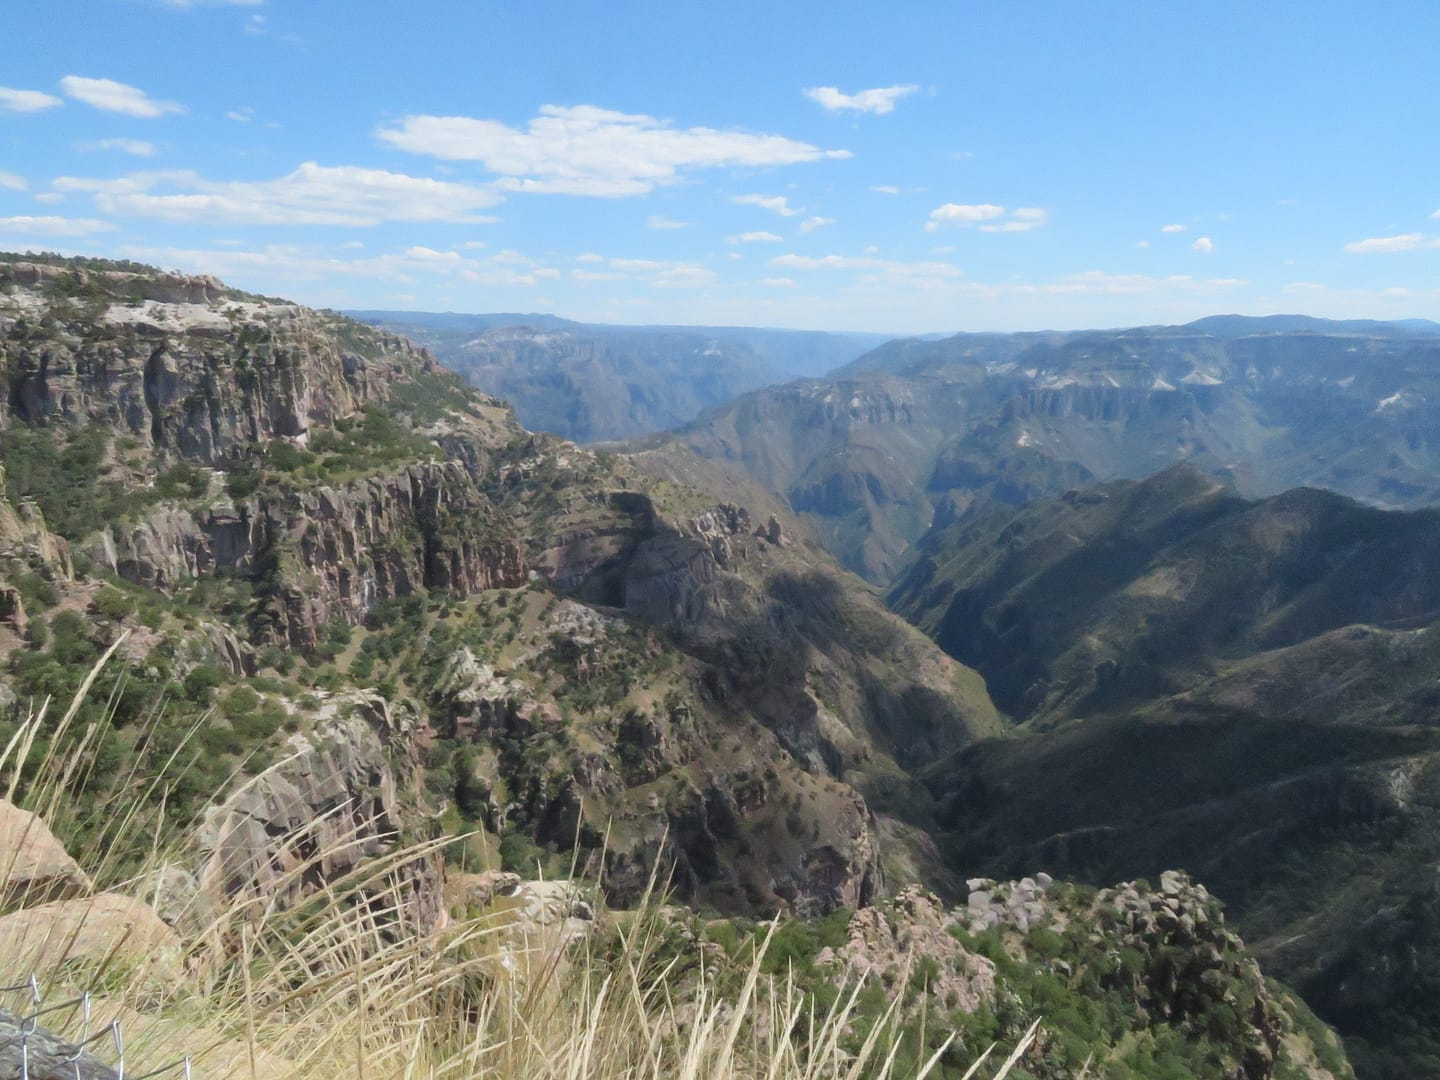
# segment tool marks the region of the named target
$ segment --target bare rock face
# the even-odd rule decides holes
[[[42,513],[33,501],[24,498],[15,506],[5,498],[3,482],[4,476],[3,464],[0,464],[0,557],[7,557],[23,563],[43,565],[51,573],[65,580],[73,579],[74,573],[69,547],[66,541],[49,531]]]
[[[234,458],[244,445],[276,438],[305,436],[311,426],[354,414],[368,402],[390,368],[418,362],[418,353],[400,339],[387,336],[385,351],[372,357],[346,353],[334,339],[318,332],[314,314],[288,305],[269,305],[230,297],[214,278],[112,274],[21,264],[0,265],[0,284],[13,283],[51,305],[29,315],[86,315],[86,336],[47,334],[42,349],[23,346],[30,320],[0,320],[0,336],[18,340],[10,355],[10,395],[0,414],[30,421],[42,419],[106,424],[162,449],[213,465]],[[93,311],[61,306],[46,290],[60,285],[99,306]]]
[[[300,648],[313,644],[319,629],[332,620],[357,625],[376,603],[429,587],[461,598],[486,589],[519,586],[526,580],[526,563],[504,520],[460,464],[429,462],[343,485],[255,498],[237,506],[193,510],[164,506],[137,523],[101,535],[90,556],[126,579],[161,590],[216,570],[266,581],[271,593],[271,615],[278,635]]]
[[[385,700],[370,692],[356,692],[332,698],[311,733],[293,736],[285,748],[290,754],[208,811],[197,831],[202,856],[196,903],[202,911],[215,910],[239,894],[262,896],[275,908],[291,908],[319,890],[338,883],[364,862],[395,850],[401,841],[402,810],[397,793],[405,787],[413,721],[393,713]],[[440,865],[437,857],[412,860],[393,875],[401,892],[404,917],[412,930],[428,932],[441,921]]]
[[[127,975],[174,988],[184,979],[183,951],[179,935],[148,906],[137,898],[107,891],[92,896],[61,900],[25,908],[0,917],[0,971],[49,973],[64,964],[94,971],[125,969]]]
[[[816,957],[817,965],[849,972],[897,989],[905,984],[913,967],[923,959],[931,963],[935,973],[927,988],[949,1009],[972,1013],[995,1000],[996,970],[994,962],[970,952],[949,931],[959,923],[956,913],[948,912],[937,897],[917,886],[908,886],[892,899],[857,911],[849,921],[849,941],[840,949],[827,948]]]
[[[92,890],[91,882],[40,818],[0,799],[0,911],[21,905],[30,906],[46,902],[88,896]]]

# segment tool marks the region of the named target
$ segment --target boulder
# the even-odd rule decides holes
[[[16,907],[86,896],[93,890],[90,881],[45,824],[35,815],[23,810],[4,800],[0,800],[0,911]]]
[[[38,974],[42,977],[62,967],[88,969],[87,976],[121,968],[129,979],[158,982],[162,987],[175,988],[184,979],[183,947],[178,934],[147,905],[136,898],[106,891],[93,896],[49,902],[0,916],[0,971]]]

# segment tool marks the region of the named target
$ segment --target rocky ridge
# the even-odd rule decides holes
[[[11,506],[33,499],[84,565],[77,580],[16,565],[29,593],[11,603],[44,608],[46,627],[23,627],[8,654],[26,693],[67,682],[68,661],[125,635],[157,685],[178,678],[195,704],[219,704],[222,722],[204,727],[208,768],[243,759],[250,730],[264,733],[255,769],[274,790],[241,835],[237,864],[263,864],[262,820],[278,835],[301,809],[327,803],[281,790],[270,763],[323,732],[325,696],[354,688],[413,703],[426,796],[456,834],[475,822],[488,837],[464,858],[520,858],[527,843],[545,858],[576,845],[605,862],[616,896],[637,896],[658,858],[683,892],[741,911],[782,903],[805,913],[866,901],[884,888],[876,811],[923,823],[927,800],[902,765],[999,727],[980,681],[933,649],[777,519],[638,472],[622,459],[523,431],[499,402],[469,388],[403,340],[332,315],[229,291],[211,281],[93,265],[47,266],[0,260],[0,346],[8,391],[0,407]],[[138,723],[115,724],[113,753],[143,744]],[[137,687],[126,706],[147,707]]]

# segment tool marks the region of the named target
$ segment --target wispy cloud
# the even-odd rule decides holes
[[[900,194],[900,187],[893,185],[871,185],[870,190],[874,192],[889,195],[896,195]]]
[[[1187,225],[1177,223],[1167,224],[1162,226],[1160,232],[1167,234],[1180,233],[1187,230]]]
[[[504,200],[487,188],[353,166],[325,167],[309,161],[285,176],[266,181],[210,181],[188,172],[139,173],[110,180],[63,177],[54,182],[56,190],[90,192],[102,212],[184,223],[352,226],[367,227],[389,221],[485,224],[495,219],[475,213]]]
[[[955,225],[962,226],[969,226],[1003,217],[1006,208],[995,204],[968,204],[946,203],[931,211],[924,229],[928,232],[934,232],[945,226]]]
[[[18,89],[0,86],[0,111],[20,113],[37,112],[63,105],[63,99],[37,90]]]
[[[757,284],[772,288],[793,288],[797,286],[797,282],[793,279],[788,277],[767,277],[758,280]]]
[[[23,191],[28,189],[28,181],[23,177],[17,174],[0,170],[0,189],[19,191]]]
[[[576,257],[576,261],[596,268],[572,270],[569,275],[572,280],[585,284],[607,282],[631,281],[662,289],[699,288],[716,283],[719,277],[709,268],[694,262],[604,256],[591,252]]]
[[[410,152],[444,159],[478,162],[499,177],[498,186],[509,191],[612,197],[639,195],[678,181],[685,172],[714,168],[779,166],[851,156],[846,150],[828,150],[781,136],[702,128],[679,129],[647,115],[627,114],[588,105],[566,106],[545,105],[522,131],[497,120],[423,115],[405,117],[397,126],[378,129],[376,136],[385,144]]]
[[[1344,247],[1344,251],[1351,254],[1384,254],[1404,252],[1425,248],[1440,247],[1440,238],[1427,238],[1423,233],[1414,233],[1365,239],[1348,243]]]
[[[238,109],[230,110],[225,113],[226,118],[239,123],[248,124],[252,122],[254,118],[254,109],[249,106],[245,106]]]
[[[752,231],[726,238],[728,243],[735,244],[766,243],[777,243],[783,241],[783,237],[769,231]]]
[[[817,257],[789,253],[770,259],[771,265],[784,269],[822,271],[880,271],[888,274],[921,277],[956,277],[961,272],[955,267],[945,262],[920,262],[910,263],[883,259],[872,256],[849,256],[834,254]]]
[[[561,276],[558,270],[510,249],[487,256],[465,255],[453,250],[440,250],[417,245],[399,251],[344,257],[329,248],[278,244],[250,250],[125,246],[116,251],[118,255],[192,271],[217,274],[228,279],[252,283],[278,281],[328,287],[341,278],[367,279],[406,285],[449,279],[455,283],[491,287],[536,287]]]
[[[100,110],[141,118],[157,118],[167,114],[185,112],[184,107],[177,103],[152,99],[142,89],[112,80],[68,75],[61,79],[60,85],[66,95]]]
[[[815,230],[835,223],[835,219],[816,215],[806,218],[799,226],[799,232],[803,234],[807,234]]]
[[[853,94],[846,94],[832,86],[807,88],[802,91],[805,96],[831,111],[851,111],[882,115],[892,113],[898,100],[920,89],[915,84],[906,84],[861,90]]]
[[[76,219],[53,216],[14,216],[0,218],[0,235],[46,236],[55,237],[81,237],[112,230],[116,227],[111,223],[96,219]]]
[[[1048,211],[1042,208],[1021,207],[1014,210],[1008,220],[1001,222],[993,222],[979,226],[982,232],[1027,232],[1045,226],[1049,220]]]
[[[740,205],[754,205],[786,217],[798,216],[802,211],[790,206],[786,196],[770,196],[758,194],[748,194],[732,197],[731,202]]]
[[[139,157],[151,157],[157,152],[156,144],[148,141],[130,138],[117,137],[103,139],[85,143],[79,144],[78,149],[85,151],[116,151]]]
[[[692,227],[692,222],[675,220],[661,215],[650,215],[646,222],[646,227],[651,230],[665,231],[686,229]]]

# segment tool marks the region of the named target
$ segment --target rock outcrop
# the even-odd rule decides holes
[[[171,590],[202,575],[220,573],[255,580],[265,589],[268,617],[280,637],[298,647],[311,647],[327,622],[357,625],[378,602],[433,588],[458,598],[486,589],[519,586],[527,579],[525,559],[503,518],[460,465],[432,461],[343,485],[260,495],[228,507],[163,507],[135,523],[111,528],[91,547],[91,558],[129,580],[158,590]]]
[[[90,880],[38,816],[22,809],[5,800],[0,800],[0,911],[52,901],[88,896],[93,889]]]
[[[892,992],[902,992],[923,961],[930,973],[925,980],[925,990],[942,1002],[945,1008],[971,1014],[994,1002],[996,990],[996,964],[965,947],[950,930],[962,924],[960,912],[948,912],[937,897],[918,886],[908,886],[893,898],[855,912],[848,925],[848,940],[843,947],[823,949],[816,959],[817,967],[839,969],[849,975],[877,981]],[[915,997],[909,1003],[918,1009],[922,999]]]
[[[399,849],[405,824],[401,795],[411,781],[414,721],[394,712],[379,695],[357,692],[330,698],[309,733],[293,735],[282,748],[288,755],[211,808],[197,829],[197,845],[202,855],[194,908],[202,925],[239,896],[259,896],[272,908],[289,909],[321,889],[341,887],[359,866]],[[385,876],[400,896],[402,913],[412,931],[428,932],[441,920],[441,868],[437,855],[403,860]]]

